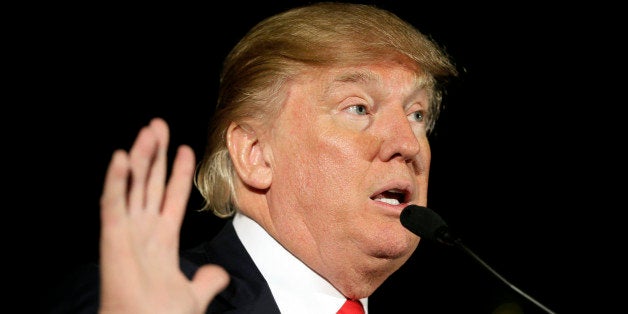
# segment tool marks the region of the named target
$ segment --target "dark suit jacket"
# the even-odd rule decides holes
[[[230,285],[212,300],[206,313],[280,313],[267,283],[240,241],[235,232],[231,218],[225,224],[222,230],[209,242],[204,243],[192,249],[182,252],[180,262],[181,270],[190,278],[195,273],[199,266],[207,263],[218,264],[224,267],[230,275]],[[58,290],[59,300],[53,307],[51,313],[97,313],[99,293],[99,277],[97,264],[93,264],[81,269]]]

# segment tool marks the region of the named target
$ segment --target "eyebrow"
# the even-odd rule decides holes
[[[353,70],[348,72],[344,72],[334,77],[332,81],[325,87],[324,94],[329,94],[332,90],[340,85],[350,83],[357,83],[362,85],[366,85],[370,83],[378,81],[381,78],[377,74],[369,70],[359,69],[361,70]]]
[[[340,84],[351,83],[356,83],[360,84],[365,85],[372,83],[381,81],[381,76],[374,72],[367,69],[361,69],[357,70],[354,70],[347,72],[342,73],[335,77],[328,85],[325,90],[325,93],[329,93],[334,87]],[[414,84],[416,89],[421,89],[426,88],[427,81],[425,76],[415,76],[415,82]]]
[[[379,80],[379,76],[373,72],[368,70],[357,70],[346,73],[343,73],[337,77],[333,80],[332,84],[337,82],[342,83],[361,83],[365,84],[371,82]]]
[[[361,69],[359,70],[354,70],[349,72],[343,73],[334,78],[327,88],[330,89],[337,83],[358,83],[366,85],[367,84],[380,81],[381,77],[376,73],[367,69]],[[424,76],[416,76],[415,87],[419,89],[425,88],[427,83]]]

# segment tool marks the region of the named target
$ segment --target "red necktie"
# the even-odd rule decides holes
[[[365,314],[362,304],[359,300],[355,300],[347,299],[346,301],[337,313],[338,314]]]

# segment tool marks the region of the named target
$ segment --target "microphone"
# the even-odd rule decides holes
[[[404,208],[400,215],[400,222],[404,227],[419,237],[444,244],[450,246],[454,246],[463,250],[481,264],[500,280],[515,291],[548,313],[555,314],[554,312],[509,282],[462,243],[461,239],[450,232],[449,228],[441,216],[434,211],[426,207],[411,204]]]
[[[453,246],[461,244],[461,239],[451,234],[448,226],[442,218],[437,213],[430,209],[413,204],[408,206],[401,211],[400,218],[401,224],[413,233],[421,237],[432,241],[436,241],[448,245]]]

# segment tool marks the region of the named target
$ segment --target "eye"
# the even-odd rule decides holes
[[[368,110],[366,106],[364,105],[353,105],[351,106],[346,108],[347,111],[354,113],[358,115],[366,115],[368,114]]]
[[[425,116],[423,111],[414,111],[416,112],[412,112],[409,116],[411,119],[417,122],[423,122]]]

